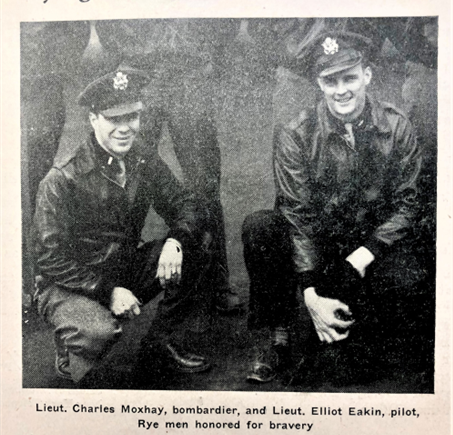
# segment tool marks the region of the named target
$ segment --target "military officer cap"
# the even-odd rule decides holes
[[[345,70],[353,67],[361,63],[368,55],[371,44],[371,39],[356,33],[348,32],[327,32],[321,34],[313,40],[307,50],[305,58],[306,67],[311,78],[321,77],[325,77]]]
[[[145,72],[135,69],[123,68],[125,69],[119,69],[103,76],[90,83],[78,97],[78,101],[79,105],[88,107],[93,113],[100,113],[105,116],[110,117],[125,115],[131,113],[140,111],[144,108],[141,99],[141,90],[151,80]]]

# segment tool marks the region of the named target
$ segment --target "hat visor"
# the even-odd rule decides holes
[[[138,102],[122,104],[103,110],[99,111],[100,114],[107,117],[112,117],[126,115],[131,113],[138,112],[143,110],[143,104],[140,100]]]
[[[361,56],[357,59],[355,59],[351,61],[347,61],[342,63],[337,64],[323,70],[319,73],[319,77],[324,77],[338,73],[356,66],[360,64],[362,60]]]

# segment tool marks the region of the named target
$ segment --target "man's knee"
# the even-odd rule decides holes
[[[122,327],[118,320],[113,317],[110,319],[88,323],[81,325],[65,334],[64,339],[65,344],[69,351],[75,354],[93,357],[98,357],[111,347],[115,343],[118,341],[122,334]]]
[[[112,343],[116,342],[120,337],[122,333],[122,328],[120,322],[112,314],[109,309],[100,304],[99,302],[78,294],[73,294],[64,290],[55,287],[45,301],[45,308],[47,320],[54,326],[56,335],[72,353],[73,350],[76,354],[85,353],[96,355],[101,352]]]
[[[261,210],[248,215],[245,219],[242,228],[242,238],[244,245],[249,245],[253,243],[262,243],[269,239],[269,236],[276,218],[276,212],[272,210]]]

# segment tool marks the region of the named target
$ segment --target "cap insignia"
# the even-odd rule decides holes
[[[127,88],[129,80],[128,81],[127,74],[123,74],[122,72],[117,72],[115,77],[113,79],[113,86],[115,90],[124,90]]]
[[[327,37],[322,45],[325,54],[330,55],[334,54],[337,52],[338,52],[339,47],[335,39],[328,37]]]

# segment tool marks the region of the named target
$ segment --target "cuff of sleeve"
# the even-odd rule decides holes
[[[178,229],[174,230],[171,230],[166,238],[170,239],[174,239],[179,242],[183,249],[187,249],[188,247],[190,248],[194,243],[193,237],[185,231],[183,230]]]
[[[317,274],[313,271],[305,271],[307,272],[302,272],[298,274],[298,280],[302,290],[304,290],[309,287],[316,287],[317,285],[318,279]]]
[[[387,244],[375,238],[370,238],[365,242],[363,246],[367,248],[375,257],[376,258],[381,258],[387,251],[389,247]]]
[[[97,298],[101,304],[102,304],[107,307],[109,307],[112,293],[115,286],[115,284],[111,281],[107,279],[102,279],[100,283],[98,284],[96,294],[97,292]]]

